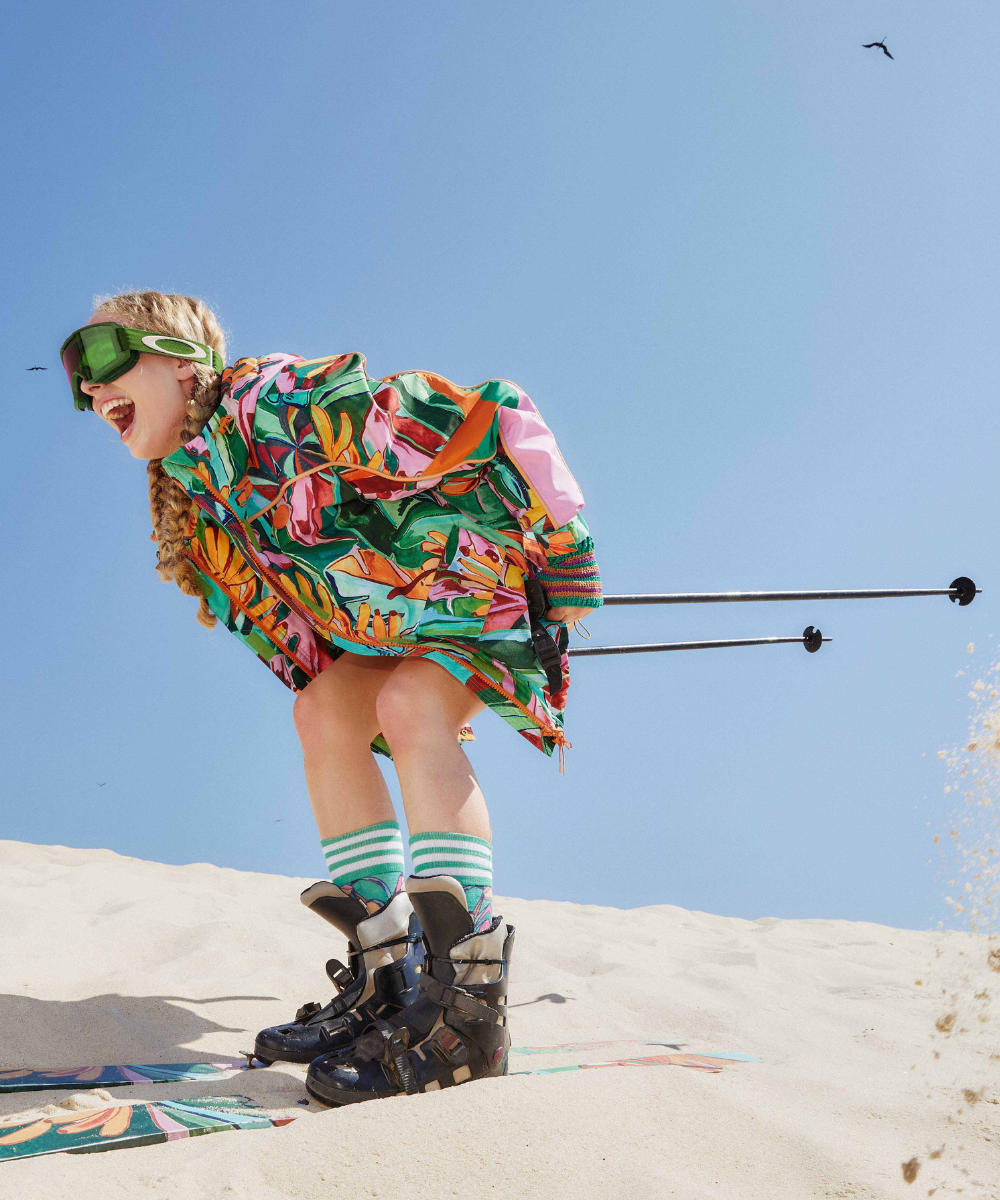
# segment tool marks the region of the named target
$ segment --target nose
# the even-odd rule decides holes
[[[100,383],[85,382],[81,382],[79,386],[81,391],[92,397],[96,397],[99,393],[99,391],[104,385]]]

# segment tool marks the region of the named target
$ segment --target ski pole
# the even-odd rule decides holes
[[[981,591],[969,577],[958,577],[945,589],[868,589],[793,591],[735,591],[716,593],[632,594],[604,596],[604,606],[621,605],[668,604],[811,600],[846,599],[865,599],[945,595],[962,606],[970,604]]]
[[[802,635],[797,637],[769,637],[763,638],[642,644],[617,646],[581,647],[570,648],[567,652],[569,656],[588,656],[645,652],[738,647],[748,646],[797,643],[804,645],[807,651],[814,654],[824,642],[830,642],[832,638],[824,637],[819,629],[809,626],[804,631]]]

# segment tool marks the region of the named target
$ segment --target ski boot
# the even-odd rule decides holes
[[[256,1037],[254,1057],[267,1066],[276,1060],[307,1063],[320,1054],[350,1046],[358,1035],[373,1021],[393,1016],[417,997],[417,984],[423,960],[420,926],[406,892],[400,892],[380,911],[370,916],[363,902],[330,882],[320,881],[306,889],[300,897],[302,903],[336,927],[349,941],[348,966],[332,958],[326,965],[327,974],[340,993],[325,1006],[313,1001],[300,1007],[293,1022],[262,1030]]]
[[[443,875],[408,879],[407,890],[424,931],[425,961],[416,998],[397,1014],[372,1021],[351,1048],[321,1055],[311,1062],[305,1086],[312,1096],[326,1105],[341,1105],[402,1094],[410,1095],[449,1087],[473,1079],[505,1075],[510,1044],[506,1010],[508,972],[515,930],[496,917],[488,930],[475,934],[462,886],[454,877]]]

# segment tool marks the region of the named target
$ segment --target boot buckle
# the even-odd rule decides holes
[[[395,1027],[384,1021],[376,1021],[355,1044],[355,1054],[364,1061],[381,1061],[389,1068],[401,1090],[410,1095],[418,1093],[419,1089],[408,1053],[409,1031],[406,1027]]]
[[[413,1068],[408,1055],[409,1032],[404,1028],[398,1028],[387,1038],[385,1046],[386,1063],[390,1064],[399,1085],[407,1095],[417,1094],[419,1090]]]
[[[326,965],[326,972],[331,981],[337,988],[339,992],[343,992],[355,982],[355,975],[337,959],[330,959]]]
[[[463,989],[453,986],[442,984],[431,976],[424,974],[422,978],[422,988],[428,998],[443,1008],[457,1011],[468,1021],[488,1021],[495,1024],[502,1024],[503,1017],[493,1008],[479,1000]]]

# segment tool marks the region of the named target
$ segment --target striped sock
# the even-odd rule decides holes
[[[489,928],[492,922],[492,850],[490,842],[470,835],[447,832],[425,832],[410,836],[409,843],[415,876],[422,877],[446,874],[455,877],[465,890],[466,903],[473,920],[474,929],[477,933]]]
[[[401,834],[398,822],[394,820],[371,825],[344,835],[321,840],[331,881],[349,895],[355,896],[366,904],[370,915],[380,911],[403,887],[404,858]]]

